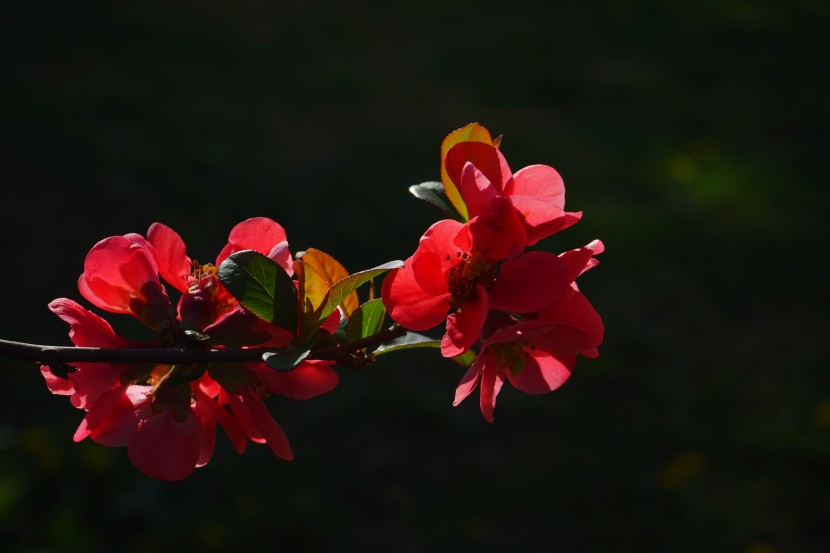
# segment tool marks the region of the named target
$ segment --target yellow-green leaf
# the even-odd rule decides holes
[[[463,127],[452,132],[443,140],[441,148],[441,178],[446,196],[462,217],[463,220],[469,220],[469,215],[466,206],[463,201],[457,186],[450,178],[445,167],[445,158],[450,149],[457,144],[464,142],[481,142],[491,145],[495,144],[488,130],[477,123],[471,123]]]

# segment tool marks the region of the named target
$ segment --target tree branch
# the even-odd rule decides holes
[[[26,343],[0,339],[0,356],[13,359],[39,362],[48,365],[68,364],[80,362],[127,363],[184,364],[210,362],[261,362],[263,353],[279,351],[284,348],[255,347],[243,349],[209,349],[172,347],[168,348],[105,348],[43,345]],[[394,339],[407,333],[404,329],[396,325],[372,336],[346,343],[330,348],[311,352],[308,359],[324,359],[342,361],[353,352]]]

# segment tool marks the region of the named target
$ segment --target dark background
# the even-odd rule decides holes
[[[70,441],[82,414],[46,390],[36,365],[3,360],[0,417],[0,544],[4,551],[138,551],[250,549],[400,551],[620,551],[780,553],[830,551],[830,379],[826,370],[827,244],[830,7],[820,1],[601,2],[533,8],[513,2],[357,2],[289,7],[210,1],[114,6],[109,3],[13,2],[2,9],[0,119],[3,260],[0,337],[68,345],[66,326],[45,307],[55,297],[81,298],[75,285],[87,250],[102,237],[145,231],[154,220],[166,223],[183,235],[191,257],[212,261],[233,225],[249,216],[270,216],[286,227],[293,251],[318,246],[355,271],[408,255],[439,212],[407,195],[407,185],[438,178],[440,142],[447,133],[474,120],[505,137],[502,149],[514,170],[535,162],[553,165],[566,179],[569,209],[585,211],[582,222],[539,245],[559,252],[601,237],[607,247],[600,267],[581,278],[581,287],[605,320],[607,337],[598,360],[581,359],[571,380],[553,395],[527,396],[505,386],[492,425],[483,421],[473,397],[456,409],[450,403],[463,370],[431,351],[391,356],[364,370],[343,373],[338,390],[308,402],[273,399],[271,409],[290,437],[297,459],[287,464],[255,444],[239,458],[221,432],[212,462],[178,484],[149,480],[130,465],[124,450]]]

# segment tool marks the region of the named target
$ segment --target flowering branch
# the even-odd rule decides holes
[[[577,355],[596,357],[603,338],[602,320],[574,282],[579,275],[596,266],[604,247],[599,240],[560,254],[530,249],[536,243],[580,221],[582,212],[565,212],[565,185],[555,168],[535,164],[513,173],[500,150],[501,141],[475,122],[449,134],[441,145],[440,180],[410,186],[410,193],[444,211],[446,216],[426,229],[415,252],[404,261],[392,261],[352,274],[330,255],[313,248],[291,254],[284,227],[266,217],[254,217],[236,225],[212,264],[192,260],[180,235],[162,223],[152,223],[145,235],[134,233],[102,239],[87,254],[78,286],[81,296],[104,312],[133,316],[158,336],[153,342],[136,342],[117,334],[106,320],[70,298],[56,298],[48,308],[68,325],[73,348],[0,340],[0,356],[38,362],[50,392],[68,396],[73,406],[86,412],[73,440],[89,438],[106,446],[126,446],[131,462],[146,475],[165,480],[180,480],[208,462],[214,449],[216,427],[221,425],[237,452],[242,453],[249,441],[267,445],[281,460],[294,458],[287,438],[263,401],[270,394],[306,400],[334,390],[340,378],[335,366],[357,368],[391,352],[411,348],[434,348],[466,369],[455,393],[454,406],[479,388],[481,414],[491,423],[497,396],[505,383],[532,395],[551,391],[564,384],[575,367]],[[447,329],[440,340],[416,333],[441,326]],[[369,284],[369,298],[361,303],[357,289]],[[373,282],[383,275],[378,299]]]

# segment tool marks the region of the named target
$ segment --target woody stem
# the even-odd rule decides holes
[[[279,351],[283,348],[211,349],[190,349],[174,347],[164,348],[110,348],[59,346],[33,344],[0,339],[0,356],[13,359],[39,362],[43,364],[54,365],[82,362],[178,364],[200,363],[251,362],[261,361],[264,353]],[[405,334],[405,330],[396,325],[375,335],[341,344],[332,348],[311,352],[308,358],[338,360],[355,351],[383,343]]]

